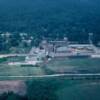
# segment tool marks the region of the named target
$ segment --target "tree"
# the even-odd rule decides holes
[[[28,86],[27,90],[28,96],[28,100],[58,100],[56,93],[57,90],[59,85],[59,81],[55,80],[44,80],[46,79],[42,80],[41,79],[39,80],[34,80],[30,82],[28,82]]]

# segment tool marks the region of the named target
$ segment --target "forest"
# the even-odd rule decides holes
[[[81,43],[89,42],[88,41],[88,33],[94,33],[93,37],[93,41],[95,44],[99,44],[97,43],[100,42],[100,8],[99,3],[100,5],[100,0],[57,0],[0,0],[0,29],[1,33],[10,32],[15,35],[15,45],[19,38],[16,37],[16,35],[20,34],[21,32],[25,32],[32,35],[37,43],[39,43],[43,38],[56,39],[61,39],[65,36],[69,38],[70,41],[77,41]]]

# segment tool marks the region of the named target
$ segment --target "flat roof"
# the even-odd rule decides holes
[[[67,46],[71,47],[92,47],[92,45],[90,44],[71,44]]]

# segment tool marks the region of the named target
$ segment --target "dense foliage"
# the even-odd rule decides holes
[[[56,93],[56,92],[60,85],[58,80],[47,80],[49,79],[45,80],[47,79],[43,80],[39,79],[41,80],[36,80],[29,82],[28,83],[28,99],[31,100],[57,100],[58,99]]]
[[[12,32],[12,34],[18,34],[21,32],[25,32],[34,36],[35,42],[36,44],[44,37],[53,39],[58,38],[63,38],[63,36],[67,36],[69,39],[70,40],[82,42],[87,42],[88,38],[88,34],[89,32],[93,32],[94,34],[94,41],[96,44],[99,40],[100,42],[100,8],[99,3],[100,5],[100,0],[0,0],[0,28],[1,32],[7,32],[5,31]],[[18,41],[17,41],[11,40],[14,41],[13,44],[13,45],[17,45]],[[20,39],[17,37],[16,37],[16,40]]]
[[[28,81],[27,84],[27,94],[25,96],[21,96],[12,92],[5,93],[1,95],[0,96],[0,100],[58,100],[58,98],[56,92],[58,89],[60,85],[60,81],[55,79],[56,80],[43,80],[39,79],[39,80]]]
[[[1,95],[0,96],[0,100],[27,100],[27,97],[25,96],[21,96],[12,92],[7,92],[9,93],[4,93]]]

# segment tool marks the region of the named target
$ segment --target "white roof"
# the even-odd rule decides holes
[[[71,44],[67,46],[71,47],[92,47],[92,45],[90,44]]]
[[[57,51],[65,51],[69,48],[67,46],[64,46],[57,48]]]

